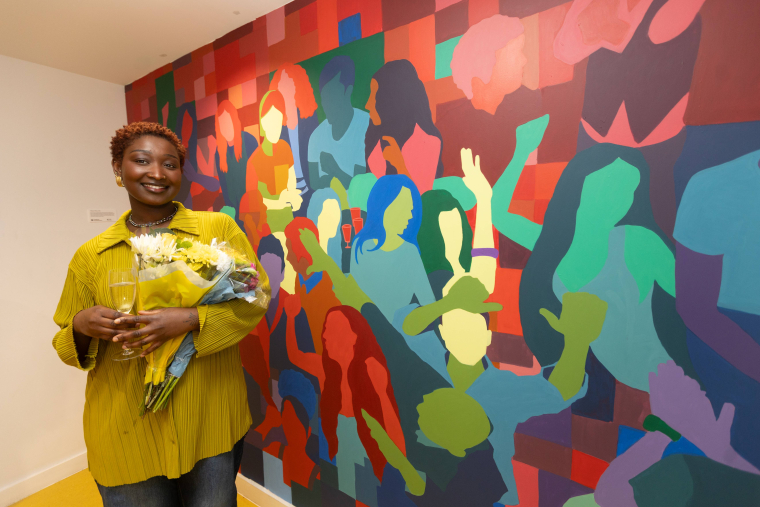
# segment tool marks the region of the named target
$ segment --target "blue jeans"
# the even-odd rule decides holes
[[[138,483],[112,487],[97,485],[105,507],[237,507],[237,492],[235,482],[242,458],[244,440],[240,439],[231,451],[198,461],[192,470],[176,479],[169,479],[164,476],[157,476]]]

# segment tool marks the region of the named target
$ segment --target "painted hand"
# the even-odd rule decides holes
[[[460,154],[461,156],[462,168],[464,175],[463,181],[468,188],[473,192],[478,202],[490,201],[493,193],[491,186],[483,174],[480,165],[480,159],[478,154],[473,160],[472,150],[467,148],[462,148]]]
[[[463,276],[453,285],[444,299],[449,303],[451,309],[461,309],[471,313],[482,313],[502,310],[502,305],[498,303],[486,303],[485,301],[490,295],[484,285],[476,278],[469,276]]]
[[[702,450],[709,457],[724,464],[757,474],[757,469],[748,463],[735,452],[730,444],[731,432],[735,411],[735,406],[727,402],[723,406],[717,420],[711,403],[696,381],[684,374],[683,370],[672,361],[668,361],[659,365],[657,373],[649,372],[650,394],[650,401],[652,412]]]
[[[552,328],[566,336],[566,345],[587,346],[597,338],[601,332],[604,322],[608,305],[605,301],[592,294],[581,292],[566,292],[563,297],[563,306],[561,315],[559,319],[548,310],[542,308],[540,312]]]
[[[303,199],[300,195],[301,191],[297,189],[294,190],[288,189],[282,191],[280,195],[280,200],[286,205],[290,205],[293,211],[298,211],[302,205]]]
[[[522,153],[529,154],[538,148],[542,140],[549,121],[549,115],[547,114],[517,127],[515,132],[516,136],[516,150]]]
[[[287,297],[284,302],[284,309],[288,318],[293,319],[301,312],[302,306],[299,294],[294,294]]]
[[[369,415],[366,410],[362,409],[362,415],[370,430],[371,436],[377,443],[380,450],[383,454],[390,465],[400,471],[405,480],[410,492],[417,497],[425,493],[425,482],[408,459],[395,444],[379,422]]]
[[[396,140],[391,136],[383,136],[381,139],[389,144],[382,150],[383,156],[390,164],[396,168],[398,174],[403,174],[408,175],[408,173],[402,152]]]

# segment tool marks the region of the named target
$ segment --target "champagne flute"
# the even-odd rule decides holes
[[[136,295],[136,274],[134,269],[126,270],[110,270],[108,275],[109,279],[109,286],[112,302],[116,310],[122,313],[129,314],[134,306]],[[113,358],[116,361],[122,361],[139,357],[139,351],[135,349],[127,349],[121,354]]]
[[[343,237],[346,243],[346,249],[350,249],[351,247],[351,242],[350,244],[352,233],[351,225],[349,224],[345,224],[341,226],[342,234],[343,232]]]

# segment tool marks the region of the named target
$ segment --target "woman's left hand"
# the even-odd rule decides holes
[[[123,349],[139,348],[145,345],[150,345],[141,354],[141,358],[154,351],[165,342],[173,338],[184,335],[189,332],[200,330],[200,326],[197,308],[166,308],[149,311],[141,311],[135,316],[121,317],[114,322],[118,325],[124,323],[132,326],[145,325],[142,328],[117,335],[113,338],[113,342],[127,342],[123,344]]]

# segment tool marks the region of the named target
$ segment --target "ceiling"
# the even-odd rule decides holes
[[[0,0],[0,54],[110,82],[125,85],[255,19],[289,2],[289,0]]]

